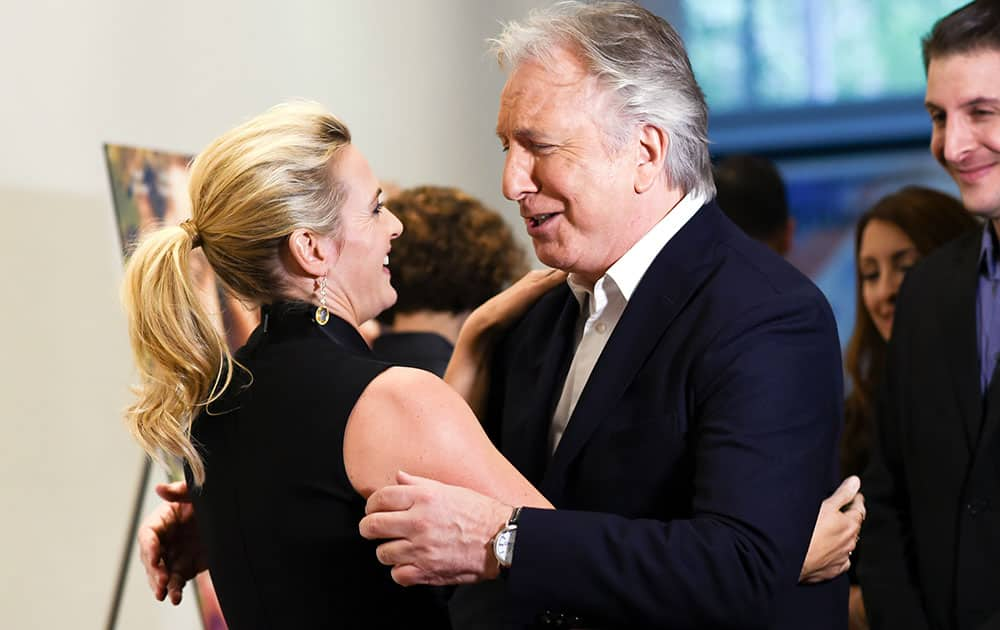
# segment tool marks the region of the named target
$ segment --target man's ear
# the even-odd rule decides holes
[[[326,276],[335,261],[338,253],[333,240],[328,237],[323,237],[310,230],[298,229],[290,234],[287,241],[288,254],[293,262],[304,274],[315,277]]]
[[[635,192],[641,194],[649,190],[657,180],[665,175],[664,167],[669,144],[669,139],[665,131],[651,124],[645,124],[638,129],[637,164],[635,172],[634,186]]]

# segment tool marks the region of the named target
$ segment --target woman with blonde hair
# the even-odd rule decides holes
[[[378,182],[344,124],[314,103],[281,105],[220,136],[194,160],[191,175],[192,219],[150,234],[129,257],[123,291],[132,345],[141,380],[127,418],[134,436],[150,455],[168,454],[184,460],[207,560],[226,619],[232,628],[446,625],[445,614],[425,590],[399,588],[375,558],[375,544],[363,540],[356,530],[370,492],[392,482],[398,470],[474,489],[511,505],[550,505],[493,447],[466,401],[453,388],[428,372],[376,361],[358,332],[359,325],[393,304],[397,296],[390,282],[391,246],[403,227],[384,204]],[[475,362],[501,324],[562,278],[558,273],[537,273],[471,317],[461,335],[448,380],[474,402],[480,375]],[[261,305],[261,324],[234,356],[198,299],[191,278],[190,257],[199,247],[225,288],[248,303]]]

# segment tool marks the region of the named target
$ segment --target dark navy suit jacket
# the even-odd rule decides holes
[[[577,617],[585,627],[750,628],[846,628],[847,577],[814,586],[796,584],[821,502],[838,482],[836,451],[842,419],[842,377],[839,344],[832,312],[819,290],[784,260],[745,236],[712,202],[703,207],[665,246],[641,280],[588,381],[553,458],[547,452],[548,429],[571,357],[578,304],[564,285],[544,296],[509,333],[497,356],[486,428],[506,457],[554,503],[558,510],[525,510],[521,515],[513,564],[507,579],[508,606],[520,622]]]

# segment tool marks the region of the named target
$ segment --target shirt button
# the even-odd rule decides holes
[[[975,499],[966,505],[966,508],[969,514],[974,518],[986,511],[989,507],[989,502],[981,499]]]
[[[606,324],[602,322],[598,322],[595,328],[597,332],[601,334],[602,334],[606,333],[607,329],[608,328]]]

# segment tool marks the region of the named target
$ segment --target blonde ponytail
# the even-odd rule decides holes
[[[199,486],[205,479],[205,466],[191,438],[191,424],[198,411],[221,396],[232,381],[234,368],[243,369],[233,359],[225,339],[206,312],[192,279],[190,260],[192,247],[200,245],[210,266],[224,288],[249,303],[260,304],[285,297],[286,277],[279,254],[293,230],[306,229],[325,235],[336,235],[345,190],[332,171],[333,158],[351,141],[350,132],[343,123],[316,103],[296,102],[278,106],[234,128],[213,141],[192,163],[190,187],[192,218],[179,226],[164,228],[147,236],[132,254],[126,268],[122,297],[128,316],[130,339],[141,381],[134,389],[138,399],[127,411],[127,422],[138,443],[156,460],[166,453],[187,461]]]
[[[192,279],[190,265],[191,250],[197,236],[189,227],[173,226],[155,231],[142,240],[127,263],[121,297],[128,315],[129,336],[141,382],[132,389],[139,399],[126,410],[127,423],[134,437],[149,455],[162,462],[163,452],[186,461],[199,485],[205,480],[204,464],[191,439],[191,424],[199,409],[216,399],[232,380],[233,360],[225,340],[202,305]]]

